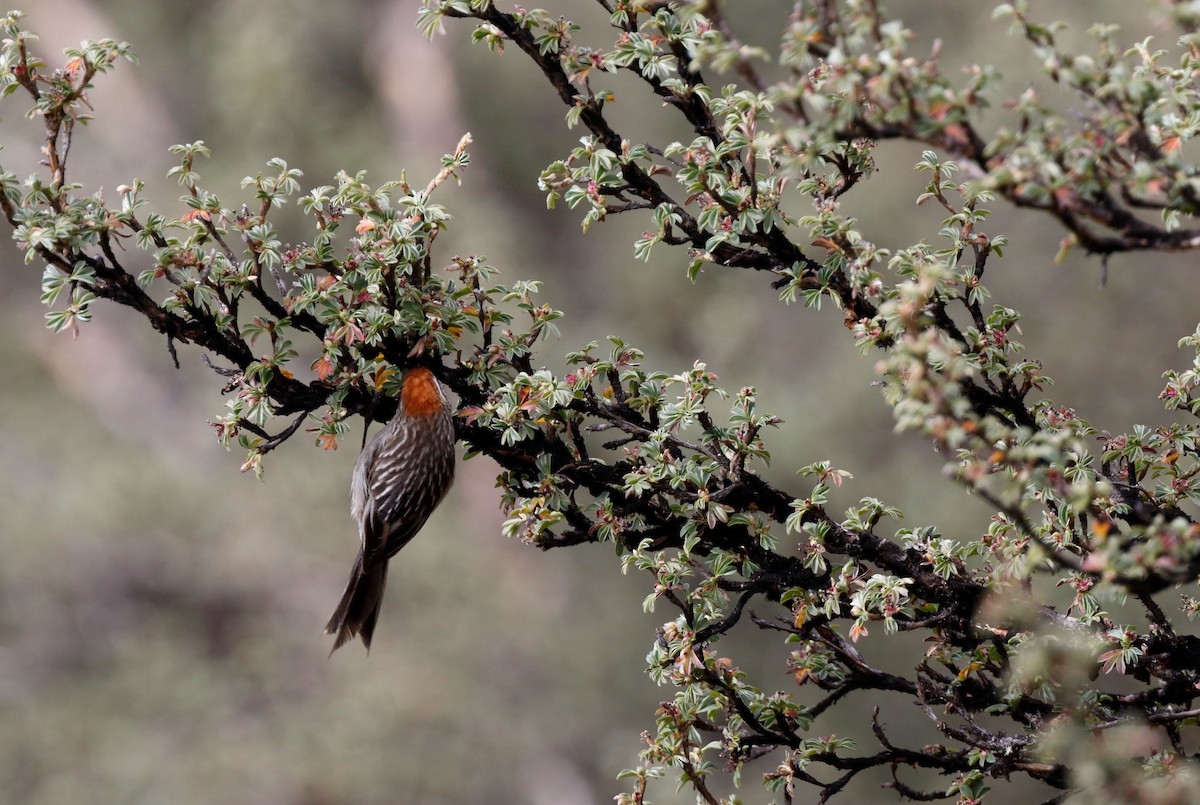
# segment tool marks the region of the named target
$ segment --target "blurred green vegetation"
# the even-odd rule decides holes
[[[106,304],[76,340],[42,328],[37,267],[24,266],[15,247],[0,250],[0,337],[5,345],[0,390],[0,466],[6,483],[0,543],[0,800],[13,802],[578,803],[609,801],[663,697],[641,672],[658,620],[640,611],[648,580],[622,576],[607,545],[542,553],[500,537],[493,466],[482,459],[463,464],[448,503],[394,563],[388,598],[372,657],[350,649],[329,660],[322,630],[354,555],[347,486],[360,434],[326,454],[299,436],[272,457],[264,484],[237,472],[242,455],[221,451],[205,421],[222,410],[219,379],[185,346],[176,372],[164,343],[128,313]],[[109,189],[139,176],[158,206],[178,208],[179,190],[164,178],[170,143],[203,138],[215,155],[199,172],[231,204],[240,179],[277,155],[305,172],[306,186],[328,183],[337,169],[366,169],[375,183],[402,172],[423,183],[465,130],[476,137],[463,187],[443,186],[439,198],[456,216],[439,257],[485,252],[507,279],[542,279],[544,301],[567,312],[560,342],[547,342],[535,362],[560,367],[562,354],[613,332],[647,351],[647,364],[673,373],[704,359],[728,387],[757,385],[762,406],[787,420],[771,438],[774,480],[791,489],[794,468],[826,457],[854,474],[832,508],[871,494],[903,509],[907,525],[935,523],[947,534],[967,539],[986,530],[988,511],[942,479],[942,458],[914,435],[895,436],[868,357],[860,359],[833,310],[810,313],[776,303],[767,277],[708,271],[688,284],[685,256],[660,247],[649,265],[633,261],[631,244],[645,222],[617,217],[583,236],[572,211],[547,211],[535,175],[575,141],[550,90],[517,51],[498,57],[471,46],[465,25],[427,44],[412,27],[417,3],[356,0],[333,4],[55,0],[26,8],[48,59],[84,38],[129,39],[142,62],[98,81],[95,121],[76,135],[74,179]],[[1060,233],[1048,219],[998,206],[988,231],[1014,241],[988,279],[995,301],[1024,312],[1023,341],[1058,382],[1048,393],[1102,429],[1166,421],[1157,399],[1163,370],[1185,363],[1174,341],[1195,329],[1198,276],[1191,256],[1149,255],[1115,258],[1101,289],[1099,264],[1076,254],[1054,266]],[[1026,48],[990,19],[991,3],[905,0],[890,7],[918,32],[917,50],[941,38],[944,69],[972,61],[997,63],[1013,92],[1045,83]],[[935,237],[941,214],[912,204],[925,179],[911,171],[919,148],[885,143],[878,176],[846,200],[866,236],[887,247]],[[39,129],[16,95],[0,107],[0,162],[23,176],[37,159]],[[617,124],[650,141],[687,136],[668,111],[618,78]],[[1135,3],[1052,4],[1080,33],[1098,18],[1121,22],[1129,42],[1166,30]],[[728,5],[745,40],[770,47],[787,5],[761,1]],[[776,674],[785,648],[775,634],[733,644]],[[866,697],[832,716],[832,730],[870,740]],[[564,1],[554,8],[600,26],[585,36],[609,37],[596,4]],[[925,728],[904,702],[888,725],[906,732]],[[753,767],[745,782],[747,801],[764,801]],[[880,797],[874,781],[855,781],[857,796]],[[1015,788],[995,799],[1016,803],[1026,790]]]

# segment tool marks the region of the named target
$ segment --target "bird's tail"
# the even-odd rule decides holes
[[[331,654],[355,636],[359,636],[368,650],[376,623],[386,580],[387,562],[382,562],[364,572],[362,551],[360,551],[352,570],[343,596],[325,629],[326,634],[336,634],[336,639]]]

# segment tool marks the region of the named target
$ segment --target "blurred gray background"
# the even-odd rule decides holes
[[[222,412],[221,381],[185,346],[176,372],[163,343],[131,312],[103,303],[77,339],[43,329],[38,266],[25,266],[15,246],[0,244],[0,470],[0,801],[31,803],[583,803],[611,801],[669,689],[656,689],[641,671],[660,616],[640,612],[649,579],[621,575],[611,546],[588,546],[545,553],[502,538],[492,463],[466,461],[446,504],[396,562],[372,656],[355,644],[330,659],[322,626],[337,600],[356,549],[346,490],[361,431],[327,454],[301,435],[269,458],[265,483],[237,471],[243,455],[220,448],[207,421]],[[563,353],[614,333],[647,351],[646,365],[676,373],[702,358],[728,388],[757,385],[762,406],[787,420],[770,438],[773,481],[802,493],[794,469],[826,457],[856,477],[835,495],[834,511],[868,494],[903,509],[908,527],[936,523],[947,536],[968,540],[986,531],[988,511],[943,480],[940,458],[913,434],[893,435],[891,418],[836,311],[783,307],[765,277],[708,270],[690,285],[684,255],[659,246],[650,265],[633,261],[631,244],[647,223],[620,217],[580,235],[577,213],[546,210],[536,173],[582,136],[562,125],[564,109],[515,47],[499,58],[471,45],[466,23],[427,43],[415,29],[416,1],[162,3],[154,0],[56,0],[26,5],[43,55],[52,63],[83,38],[128,39],[142,62],[97,79],[94,122],[77,133],[71,170],[89,191],[144,179],[155,208],[180,211],[178,186],[165,178],[172,143],[204,139],[214,156],[197,169],[229,207],[251,198],[237,184],[275,155],[304,171],[305,188],[331,183],[337,169],[364,170],[375,185],[406,171],[422,185],[466,130],[476,138],[463,186],[444,185],[437,198],[457,216],[434,258],[442,265],[457,253],[483,253],[511,279],[542,279],[543,300],[566,312],[561,339],[543,344],[535,362],[560,368]],[[987,233],[1014,239],[987,279],[996,301],[1024,312],[1023,341],[1058,382],[1048,393],[1102,429],[1170,421],[1156,399],[1164,369],[1191,364],[1174,342],[1195,329],[1198,280],[1193,256],[1151,255],[1115,257],[1102,290],[1098,264],[1075,254],[1061,267],[1051,262],[1062,234],[1049,219],[997,205]],[[1046,84],[1027,48],[990,19],[991,2],[908,0],[890,6],[916,30],[918,54],[941,37],[946,74],[971,61],[997,63],[1011,92]],[[921,147],[887,143],[879,149],[880,175],[845,203],[867,236],[890,248],[937,236],[939,210],[912,204],[926,179],[912,170]],[[1121,21],[1129,44],[1155,33],[1166,47],[1175,35],[1140,3],[1040,3],[1038,13],[1072,22],[1072,42],[1096,19]],[[0,162],[21,177],[33,171],[41,134],[20,92],[0,104]],[[633,136],[656,140],[688,136],[671,114],[620,76],[615,121]],[[749,634],[728,649],[766,687],[791,688],[778,635]],[[791,3],[738,2],[728,12],[747,41],[771,45]],[[875,751],[866,725],[873,701],[853,698],[817,725],[817,733],[861,736],[863,752]],[[578,0],[551,7],[591,26],[588,42],[612,40],[598,5]],[[883,717],[896,736],[921,734],[919,710],[892,698]],[[857,781],[846,797],[890,802],[877,779]],[[745,774],[746,802],[770,800],[758,786],[759,765]],[[665,781],[652,796],[659,803],[692,801]],[[285,236],[304,237],[291,207],[277,218]],[[1016,785],[994,801],[1028,799],[1031,787]],[[866,641],[868,657],[896,650]]]

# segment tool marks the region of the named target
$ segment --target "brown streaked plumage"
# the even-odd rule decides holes
[[[387,562],[416,535],[448,490],[454,473],[454,436],[452,408],[443,387],[428,369],[420,367],[409,370],[404,379],[396,416],[364,448],[354,467],[351,491],[351,515],[358,526],[360,549],[342,599],[326,627],[326,633],[336,635],[333,651],[357,635],[369,649],[378,616],[386,579]]]

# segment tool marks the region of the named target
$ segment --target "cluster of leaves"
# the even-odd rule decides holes
[[[623,566],[652,578],[646,608],[671,607],[648,656],[650,677],[677,690],[661,708],[622,802],[649,803],[649,784],[670,769],[706,803],[723,801],[719,779],[769,755],[764,784],[790,802],[800,786],[816,786],[824,802],[871,768],[891,771],[890,786],[906,797],[978,802],[990,781],[1021,773],[1062,791],[1096,780],[1080,773],[1102,762],[1105,782],[1188,777],[1182,728],[1195,725],[1200,666],[1195,638],[1179,633],[1152,595],[1200,576],[1191,506],[1200,465],[1194,425],[1099,434],[1072,410],[1040,396],[1051,381],[1018,344],[1020,314],[989,300],[983,276],[1006,242],[983,231],[995,196],[1055,214],[1075,241],[1098,252],[1187,247],[1192,169],[1177,146],[1191,136],[1192,92],[1145,46],[1121,54],[1112,31],[1100,28],[1101,58],[1067,57],[1018,4],[1002,9],[1047,60],[1054,80],[1085,97],[1094,116],[1073,129],[1029,97],[1013,109],[1020,124],[985,141],[973,124],[994,75],[978,67],[959,88],[941,75],[936,58],[908,55],[909,32],[869,2],[800,4],[786,23],[778,58],[787,76],[768,85],[718,4],[601,2],[616,33],[610,50],[575,45],[575,24],[537,9],[502,10],[488,0],[427,0],[419,22],[431,33],[447,18],[475,18],[476,40],[500,51],[513,45],[533,62],[566,108],[566,124],[586,129],[579,146],[541,174],[548,200],[582,210],[585,229],[611,215],[642,211],[652,227],[633,247],[642,258],[658,245],[687,248],[690,273],[707,266],[765,271],[783,302],[836,306],[863,352],[874,356],[899,427],[919,430],[950,457],[952,478],[996,507],[987,534],[953,539],[933,527],[897,528],[898,509],[868,496],[840,517],[827,510],[829,491],[850,475],[821,460],[800,469],[804,491],[777,489],[754,470],[770,458],[763,433],[781,420],[758,409],[753,388],[727,393],[703,363],[675,373],[645,369],[643,353],[618,338],[571,353],[564,377],[534,367],[533,348],[561,314],[536,300],[537,282],[496,283],[496,271],[477,255],[437,262],[432,245],[450,217],[430,196],[468,163],[465,139],[423,190],[402,180],[372,188],[357,174],[302,194],[299,173],[280,160],[244,182],[255,203],[227,206],[199,181],[200,142],[176,148],[187,213],[175,219],[150,211],[137,181],[119,189],[119,207],[66,182],[65,164],[92,78],[129,50],[114,42],[87,43],[54,72],[29,54],[17,14],[2,20],[4,91],[26,89],[44,126],[50,177],[0,175],[0,205],[29,261],[47,265],[43,283],[52,329],[75,328],[98,297],[133,307],[172,343],[192,342],[222,360],[229,411],[215,422],[221,438],[247,449],[246,469],[262,472],[264,456],[307,423],[321,447],[335,447],[352,415],[387,419],[401,369],[426,362],[460,396],[459,438],[501,464],[507,534],[542,548],[610,541]],[[898,136],[933,146],[917,167],[929,176],[921,201],[944,211],[933,239],[888,249],[869,242],[840,211],[840,198],[872,175],[874,140]],[[872,690],[930,721],[944,741],[908,747],[873,717],[874,751],[820,730],[822,714]],[[683,117],[695,135],[689,142],[637,143],[621,136],[604,115],[615,91],[595,85],[623,70]],[[753,601],[775,614],[747,619],[779,637],[788,690],[759,683],[722,651],[721,638],[744,621]],[[900,632],[924,633],[926,651],[901,674],[870,662],[858,646]],[[1078,749],[1137,725],[1162,739],[1149,751],[1105,759]],[[311,221],[312,241],[288,245],[277,236],[271,211],[291,199]],[[1196,412],[1196,370],[1170,375],[1163,397],[1169,408]],[[1066,613],[1034,601],[1042,579],[1074,590]],[[1105,609],[1129,596],[1143,605],[1143,625],[1119,624]],[[928,792],[901,778],[909,767],[946,776],[948,787]],[[1145,225],[1128,210],[1158,205],[1163,225]],[[717,87],[704,80],[708,72],[735,72],[736,81]],[[1196,57],[1187,33],[1180,71]]]
[[[1186,29],[1177,66],[1145,43],[1122,53],[1111,26],[1097,26],[1098,57],[1070,57],[1054,44],[1055,27],[1032,24],[1022,3],[1000,8],[1045,61],[1050,79],[1083,100],[1085,112],[1069,123],[1030,93],[1011,105],[1016,124],[984,138],[975,122],[997,77],[989,67],[973,67],[962,87],[942,76],[936,57],[909,54],[910,32],[869,3],[798,5],[786,23],[777,60],[788,76],[769,84],[756,67],[766,54],[741,44],[719,4],[646,5],[601,1],[617,34],[608,50],[575,44],[576,24],[539,10],[502,11],[489,2],[427,2],[422,22],[432,33],[446,16],[477,19],[475,39],[498,51],[513,44],[535,63],[566,107],[566,123],[587,129],[577,149],[541,174],[548,201],[582,209],[584,229],[609,216],[643,209],[654,225],[633,247],[640,258],[658,244],[688,247],[692,274],[705,264],[770,272],[783,301],[838,305],[864,353],[883,353],[878,365],[899,427],[919,429],[956,460],[950,470],[960,483],[997,506],[992,527],[979,539],[947,539],[931,527],[882,533],[879,522],[899,512],[869,497],[838,521],[824,510],[828,484],[845,477],[824,462],[806,469],[817,480],[810,494],[778,510],[776,492],[758,482],[751,497],[709,449],[721,431],[701,416],[680,419],[689,395],[666,401],[672,418],[697,436],[661,436],[668,408],[645,406],[643,388],[657,377],[630,370],[610,379],[616,401],[646,413],[653,432],[622,428],[638,449],[626,449],[623,501],[608,493],[594,504],[604,525],[587,533],[626,541],[625,564],[654,574],[653,602],[665,598],[679,609],[650,654],[651,675],[681,688],[673,702],[665,703],[628,801],[644,801],[647,781],[673,766],[704,800],[717,801],[705,779],[775,747],[786,753],[767,783],[789,795],[797,782],[815,784],[827,798],[871,765],[925,766],[955,778],[945,795],[972,802],[991,779],[1019,769],[1056,787],[1070,786],[1067,764],[1050,762],[1040,741],[1052,719],[1065,713],[1092,729],[1139,717],[1164,726],[1173,755],[1183,755],[1177,725],[1189,722],[1198,667],[1151,594],[1196,578],[1195,522],[1183,509],[1197,467],[1193,425],[1182,423],[1158,432],[1098,433],[1070,409],[1040,397],[1051,382],[1039,362],[1022,356],[1019,312],[989,303],[983,275],[1006,241],[985,234],[987,206],[996,196],[1055,215],[1068,228],[1068,242],[1102,254],[1140,248],[1190,248],[1188,186],[1195,171],[1182,152],[1196,112],[1190,73],[1195,48]],[[839,198],[872,174],[874,141],[897,136],[934,146],[917,167],[930,177],[920,202],[944,209],[938,240],[888,250],[866,240],[839,210]],[[891,690],[913,697],[952,745],[907,753],[875,726],[883,751],[865,758],[834,737],[806,738],[816,715],[861,688]],[[790,616],[757,623],[799,645],[788,661],[796,680],[829,692],[815,705],[755,686],[712,646],[757,595],[789,606]],[[604,116],[616,95],[603,76],[628,72],[692,126],[693,140],[650,145],[622,138]],[[853,647],[876,621],[884,631],[927,629],[934,647],[907,679],[869,666]],[[570,476],[547,466],[528,496],[511,501],[518,522],[535,542],[571,520]],[[1102,693],[1086,673],[1076,684],[1032,671],[1080,634],[1088,635],[1081,662],[1095,672],[1130,675],[1142,683],[1137,694]],[[1077,591],[1067,616],[1048,607],[981,620],[979,608],[992,594],[1028,593],[1043,573]],[[688,520],[676,533],[646,536],[645,501],[676,494],[684,477],[696,497],[670,504]],[[1113,622],[1103,607],[1132,594],[1145,604],[1146,623],[1140,630]],[[1194,379],[1173,374],[1164,396],[1170,406],[1189,406]],[[1015,738],[981,726],[982,714],[1009,716],[1021,729]],[[703,70],[736,72],[737,83],[708,85]],[[1133,210],[1160,209],[1162,225],[1144,224]],[[731,555],[723,535],[731,525],[744,531]],[[838,772],[831,782],[811,773],[816,763]],[[603,370],[620,368],[619,344]],[[894,778],[899,792],[926,796]]]

